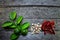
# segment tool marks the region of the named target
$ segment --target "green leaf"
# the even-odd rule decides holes
[[[13,23],[9,21],[5,22],[2,24],[2,27],[6,27],[12,25]]]
[[[23,36],[26,36],[28,32],[28,30],[26,29],[24,30],[22,30],[21,33]]]
[[[20,34],[21,30],[21,26],[18,25],[14,30],[14,33],[19,34]]]
[[[14,23],[18,24],[22,21],[23,17],[21,16],[19,16],[16,20],[16,22]]]
[[[13,20],[16,18],[16,12],[14,11],[10,13],[9,17],[12,21]]]
[[[22,30],[27,29],[30,25],[30,23],[28,22],[24,22],[26,23],[22,24],[21,28]]]
[[[14,32],[10,37],[10,40],[16,40],[19,36],[20,35],[16,35]]]
[[[16,25],[11,25],[9,28],[15,29],[16,27]]]

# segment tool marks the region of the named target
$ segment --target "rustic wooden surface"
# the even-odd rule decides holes
[[[54,35],[49,35],[51,34],[44,35],[43,32],[42,32],[38,34],[31,35],[30,29],[29,28],[29,32],[27,36],[25,36],[19,35],[21,36],[17,39],[20,40],[60,40],[60,0],[0,0],[0,40],[10,40],[10,36],[13,32],[13,30],[11,30],[7,31],[3,29],[1,25],[2,25],[2,23],[8,20],[9,20],[9,13],[13,11],[16,11],[17,12],[17,16],[22,15],[24,18],[23,23],[28,21],[29,22],[31,23],[29,24],[36,23],[40,23],[40,24],[45,20],[54,20],[56,25],[55,28],[55,30],[56,34]],[[30,25],[30,27],[31,27],[31,26]]]
[[[60,6],[60,0],[0,0],[0,4],[3,5],[51,5]]]

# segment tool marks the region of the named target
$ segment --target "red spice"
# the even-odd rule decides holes
[[[54,29],[55,28],[54,25],[55,24],[54,21],[44,21],[42,25],[41,30],[44,31],[44,34],[48,33],[51,34],[55,34]]]

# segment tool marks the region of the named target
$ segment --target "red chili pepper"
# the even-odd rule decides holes
[[[55,24],[54,21],[44,21],[41,28],[42,30],[43,32],[44,30],[44,34],[48,33],[51,34],[55,34],[54,27],[55,29],[54,24]]]

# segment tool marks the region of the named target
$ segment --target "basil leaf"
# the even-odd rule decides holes
[[[22,30],[27,29],[30,25],[30,23],[28,22],[24,22],[26,23],[22,24],[21,28]]]
[[[21,26],[18,25],[14,30],[14,33],[19,34],[20,34],[21,30]]]
[[[15,40],[20,36],[15,34],[15,33],[12,33],[12,35],[10,37],[11,40]]]
[[[9,28],[15,29],[16,27],[16,25],[11,25]]]
[[[9,16],[11,20],[14,20],[16,17],[16,12],[14,11],[15,12],[11,12]]]
[[[23,36],[26,36],[28,32],[28,30],[26,29],[24,30],[22,30],[21,33]]]
[[[6,27],[12,25],[13,23],[9,21],[5,22],[2,24],[2,27]]]
[[[19,16],[16,20],[16,22],[14,23],[18,24],[22,21],[23,17],[21,16]]]

